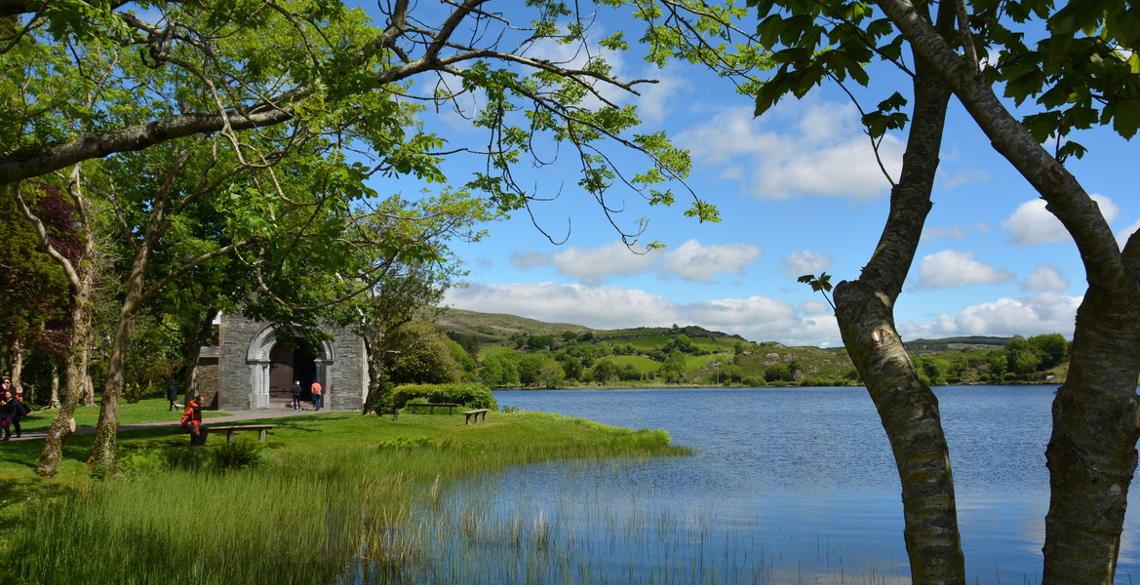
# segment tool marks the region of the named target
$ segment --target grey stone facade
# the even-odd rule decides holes
[[[285,406],[270,399],[269,385],[270,353],[278,341],[274,330],[268,324],[254,321],[238,316],[222,315],[219,327],[219,340],[216,408],[223,410],[250,410]],[[332,338],[320,344],[313,356],[317,378],[324,389],[324,408],[332,410],[360,410],[367,385],[366,355],[362,339],[343,328],[330,328],[325,330]]]

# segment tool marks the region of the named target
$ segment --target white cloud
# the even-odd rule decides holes
[[[1034,199],[1021,204],[1001,225],[1012,233],[1014,241],[1021,244],[1036,244],[1060,242],[1069,240],[1070,236],[1058,219],[1046,209],[1046,202],[1041,199]],[[1119,207],[1108,197],[1094,193],[1091,197],[1098,205],[1107,222],[1113,221],[1119,213]]]
[[[1133,233],[1140,229],[1140,220],[1137,221],[1125,228],[1117,232],[1116,236],[1120,249],[1123,250],[1128,239]]]
[[[923,323],[909,322],[899,328],[907,340],[922,337],[942,337],[952,335],[993,335],[1002,336],[1059,333],[1071,338],[1074,327],[1076,310],[1083,297],[1072,297],[1050,292],[1046,292],[1031,297],[1019,298],[1001,298],[991,302],[969,306],[963,309],[955,316],[942,313],[936,321]]]
[[[641,94],[638,100],[638,112],[643,120],[653,124],[661,123],[671,111],[671,101],[678,93],[691,87],[689,80],[677,73],[667,68],[654,73],[658,83],[653,84],[641,85],[639,90]]]
[[[825,270],[831,266],[832,260],[829,256],[819,253],[806,250],[792,251],[784,260],[781,269],[785,275],[795,278],[805,274],[817,274]]]
[[[944,288],[978,284],[988,284],[1006,282],[1013,279],[1013,275],[1007,270],[999,270],[974,259],[973,253],[946,250],[923,257],[919,267],[919,286],[926,288]]]
[[[578,278],[587,283],[596,283],[611,275],[632,275],[649,269],[658,261],[658,256],[653,250],[643,254],[635,253],[619,240],[593,249],[581,249],[572,247],[552,255],[550,261],[560,273]]]
[[[1068,289],[1070,285],[1069,281],[1057,270],[1050,265],[1044,264],[1034,269],[1030,275],[1021,283],[1021,290],[1037,292],[1058,291],[1063,291]]]
[[[728,167],[721,173],[731,176],[746,168],[751,170],[745,178],[751,194],[758,197],[779,199],[810,195],[873,199],[886,193],[889,186],[879,167],[869,142],[862,132],[858,114],[852,105],[829,102],[790,102],[778,105],[761,119],[754,118],[751,109],[745,107],[726,109],[705,122],[678,134],[677,141],[692,151],[695,157],[706,163]],[[898,177],[904,145],[894,135],[887,135],[880,146],[880,154],[889,173]],[[783,122],[777,131],[774,122]]]
[[[615,328],[637,326],[659,326],[696,324],[710,329],[739,334],[754,340],[773,340],[795,344],[826,345],[838,343],[840,336],[834,316],[828,311],[821,314],[803,315],[794,306],[779,300],[761,296],[719,299],[681,305],[663,297],[639,290],[610,286],[569,285],[550,283],[533,284],[478,285],[448,290],[446,304],[460,308],[484,312],[507,313],[553,322],[573,323],[598,328]]]
[[[466,287],[449,289],[445,299],[445,304],[459,308],[492,313],[507,313],[552,322],[570,323],[599,328],[615,328],[639,326],[665,326],[679,321],[677,306],[673,301],[644,291],[611,286],[590,286],[575,284],[559,284],[546,282],[535,284],[505,284],[483,285],[473,284]]]
[[[689,281],[706,281],[719,273],[738,274],[748,265],[759,259],[763,250],[758,246],[746,244],[704,245],[692,238],[677,248],[665,254],[664,270]]]
[[[929,227],[924,230],[922,234],[922,239],[933,240],[944,238],[953,239],[962,239],[966,234],[965,230],[960,225],[953,225],[951,226],[939,226]]]

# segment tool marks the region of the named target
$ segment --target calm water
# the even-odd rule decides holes
[[[618,462],[551,464],[525,467],[449,489],[457,509],[471,509],[470,494],[481,494],[484,531],[501,535],[481,537],[468,525],[467,541],[478,541],[480,569],[487,582],[630,582],[897,583],[908,583],[899,485],[886,437],[871,402],[861,388],[725,390],[685,389],[610,391],[497,391],[500,405],[572,415],[621,426],[665,428],[677,443],[696,448],[695,456]],[[970,583],[1038,583],[1049,486],[1044,454],[1049,431],[1053,387],[990,387],[943,387],[938,392],[956,480],[959,518]],[[1131,507],[1126,524],[1118,583],[1140,578],[1137,549],[1137,506]],[[560,553],[555,556],[494,554],[520,534]]]

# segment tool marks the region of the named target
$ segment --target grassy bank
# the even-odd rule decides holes
[[[32,475],[38,443],[7,444],[0,459],[0,480],[13,487],[4,494],[2,545],[9,576],[17,583],[334,583],[343,578],[345,569],[361,559],[368,566],[398,566],[412,561],[418,552],[389,537],[417,505],[437,496],[450,480],[470,474],[494,472],[507,466],[559,459],[683,454],[685,450],[669,445],[668,435],[659,431],[629,431],[581,420],[534,413],[492,414],[484,424],[465,426],[461,415],[402,415],[397,421],[344,412],[282,420],[259,456],[261,464],[246,470],[217,471],[207,465],[197,471],[172,468],[170,462],[184,462],[186,438],[166,429],[127,434],[122,441],[124,468],[116,481],[89,480],[81,463],[91,437],[72,437],[59,477],[43,482]]]

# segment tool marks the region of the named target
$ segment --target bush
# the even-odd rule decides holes
[[[261,461],[260,445],[251,441],[238,441],[219,445],[211,451],[211,458],[214,469],[220,471],[242,469],[257,466]]]
[[[470,408],[486,408],[492,410],[497,410],[497,404],[489,387],[481,384],[469,383],[465,384],[410,384],[397,386],[393,392],[393,398],[397,407],[404,407],[411,399],[424,398],[430,403],[458,403]]]

